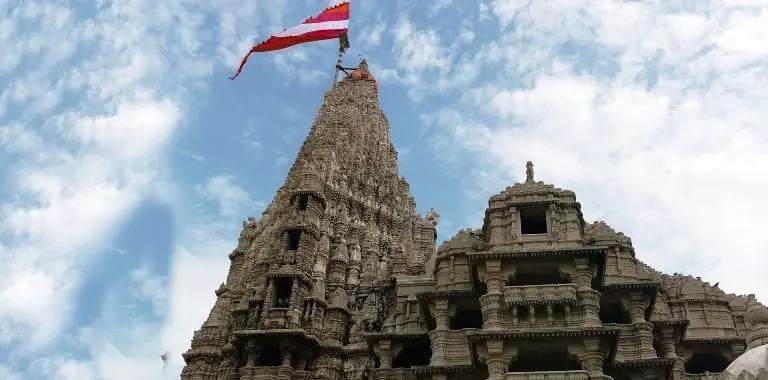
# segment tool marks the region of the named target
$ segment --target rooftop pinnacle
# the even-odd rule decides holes
[[[526,183],[533,183],[534,181],[534,174],[533,165],[532,161],[527,161],[526,166]]]

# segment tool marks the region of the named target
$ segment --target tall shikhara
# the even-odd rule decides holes
[[[744,358],[768,356],[768,310],[752,296],[735,296],[692,276],[660,274],[637,259],[631,239],[603,222],[586,223],[574,192],[534,180],[533,163],[527,163],[526,180],[490,197],[481,230],[463,230],[435,250],[437,214],[431,210],[424,219],[417,215],[407,182],[398,175],[397,156],[389,137],[387,121],[379,106],[376,83],[363,63],[329,92],[285,182],[261,218],[245,221],[238,245],[231,255],[231,268],[207,320],[194,335],[191,349],[183,355],[187,364],[182,373],[183,380],[591,380],[645,380],[764,379]],[[427,273],[425,263],[434,257],[434,268]]]
[[[358,68],[327,93],[309,134],[302,146],[285,182],[259,220],[251,218],[244,224],[237,247],[231,255],[231,266],[225,283],[216,291],[217,299],[207,320],[194,335],[191,349],[183,355],[187,364],[182,373],[182,379],[342,379],[361,379],[374,365],[363,333],[382,328],[384,313],[393,304],[394,275],[424,275],[425,264],[435,251],[435,218],[424,219],[417,215],[407,182],[398,175],[397,156],[389,135],[388,122],[379,105],[376,83],[363,60]]]

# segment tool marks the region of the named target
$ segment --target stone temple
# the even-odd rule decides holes
[[[526,182],[514,184],[490,198],[481,230],[463,230],[436,248],[437,212],[419,216],[407,182],[398,174],[397,155],[390,138],[388,122],[378,102],[378,88],[364,61],[329,91],[284,183],[259,219],[249,217],[243,227],[226,280],[215,293],[217,298],[206,321],[193,337],[180,378],[187,380],[465,380],[708,379],[733,378],[723,372],[735,359],[751,348],[765,353],[768,342],[768,310],[753,297],[732,295],[695,277],[663,274],[638,261],[630,238],[601,222],[586,223],[574,192],[535,180],[532,163],[528,162]],[[766,378],[756,372],[743,379]]]

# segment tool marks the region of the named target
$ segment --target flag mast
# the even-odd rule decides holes
[[[332,88],[335,88],[338,80],[339,72],[344,69],[342,64],[343,60],[343,56],[346,50],[350,47],[347,33],[339,35],[339,47],[338,56],[337,60],[333,79]]]

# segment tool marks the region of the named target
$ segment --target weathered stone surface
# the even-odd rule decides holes
[[[541,379],[713,379],[749,347],[755,352],[768,343],[768,310],[752,296],[733,296],[695,277],[662,274],[638,260],[631,239],[602,221],[586,223],[575,193],[535,180],[533,163],[526,164],[526,179],[491,197],[481,230],[464,229],[435,249],[437,211],[419,216],[407,182],[398,175],[397,156],[389,135],[388,124],[378,102],[378,88],[364,61],[361,66],[329,91],[283,185],[260,218],[247,218],[234,252],[226,282],[216,291],[217,299],[206,322],[195,332],[181,377],[188,380],[320,379],[331,380],[408,379],[420,380]]]

